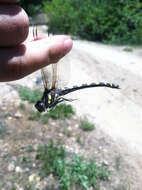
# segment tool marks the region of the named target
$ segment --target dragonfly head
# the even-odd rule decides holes
[[[46,108],[45,109],[45,105],[43,101],[38,101],[35,105],[36,109],[40,112],[44,112]]]

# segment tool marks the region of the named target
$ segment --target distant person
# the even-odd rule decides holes
[[[38,40],[34,41],[34,40],[29,42],[23,43],[28,36],[29,24],[29,20],[27,15],[24,10],[16,5],[17,0],[0,0],[0,82],[3,82],[15,80],[22,78],[27,75],[51,63],[55,63],[72,49],[72,42],[69,36],[61,35],[54,36],[47,38],[39,35]]]

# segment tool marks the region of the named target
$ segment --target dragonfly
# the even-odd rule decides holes
[[[76,99],[68,99],[63,96],[66,95],[75,91],[88,88],[101,87],[103,87],[115,89],[120,89],[119,86],[119,85],[108,83],[103,82],[87,84],[83,84],[79,86],[77,86],[77,85],[70,88],[67,87],[63,88],[58,88],[57,69],[57,64],[60,64],[58,63],[55,64],[51,64],[50,67],[50,72],[47,72],[46,69],[50,66],[45,66],[47,67],[41,69],[41,73],[44,89],[44,91],[41,100],[37,101],[35,105],[35,107],[40,113],[43,112],[47,111],[47,112],[56,107],[56,105],[57,105],[62,102],[71,102],[75,100]],[[33,36],[36,37],[37,37],[37,26],[35,29],[35,32],[33,32]],[[32,30],[34,31],[34,29]]]

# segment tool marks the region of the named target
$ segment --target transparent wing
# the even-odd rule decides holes
[[[70,68],[69,63],[68,56],[65,56],[65,58],[62,58],[59,62],[55,64],[51,64],[41,69],[41,74],[43,82],[44,88],[48,89],[49,90],[55,88],[61,88],[66,86],[64,85],[67,85],[68,80],[70,73]],[[33,36],[35,40],[38,36],[37,31],[37,26],[33,27]],[[49,38],[51,36],[50,34]]]
[[[43,67],[41,70],[41,74],[44,87],[44,88],[49,89],[48,86],[48,80],[46,76],[45,69]]]
[[[68,63],[67,58],[63,58],[63,59],[59,61],[59,62],[55,64],[51,64],[41,69],[41,73],[44,87],[45,88],[49,90],[55,88],[61,88],[66,86],[68,82],[69,78],[70,71],[69,62]]]
[[[57,86],[57,62],[56,64],[52,64],[52,88],[56,88]]]
[[[67,86],[70,76],[70,65],[68,57],[68,55],[65,56],[65,57],[60,60],[57,64],[56,73],[56,88],[62,88]]]
[[[56,68],[56,64],[53,65],[53,64],[50,65],[41,69],[41,73],[44,87],[45,88],[49,90],[55,88],[56,88],[56,70],[57,72]]]

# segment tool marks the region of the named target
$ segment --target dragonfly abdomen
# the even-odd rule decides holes
[[[74,86],[71,88],[67,88],[63,90],[60,91],[59,94],[61,96],[72,92],[78,90],[87,88],[96,87],[106,87],[110,88],[119,89],[119,85],[116,85],[112,83],[113,84],[109,83],[99,82],[101,83],[95,83],[87,84],[83,84],[80,86]]]

